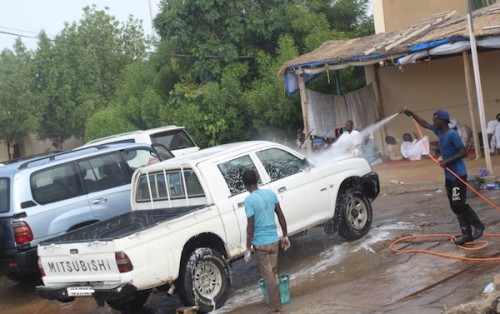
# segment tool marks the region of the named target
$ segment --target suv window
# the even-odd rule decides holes
[[[116,152],[111,154],[103,155],[78,162],[81,177],[82,177],[86,188],[88,192],[91,192],[108,189],[130,183],[130,174],[123,163],[121,162],[120,153]]]
[[[244,185],[242,181],[242,174],[247,170],[253,170],[256,172],[258,180],[258,184],[260,184],[261,180],[257,170],[253,162],[247,154],[246,156],[240,157],[218,165],[218,167],[222,174],[230,190],[232,196],[242,192],[246,190]]]
[[[159,162],[160,159],[158,157],[155,153],[149,150],[142,149],[140,150],[126,150],[122,152],[122,156],[132,171],[132,172],[141,167],[154,163]],[[171,155],[166,158],[162,158],[162,160],[174,157]]]
[[[302,171],[304,167],[304,161],[301,159],[287,152],[280,149],[273,148],[271,149],[264,150],[256,153],[258,157],[261,161],[269,175],[272,182],[292,175]]]
[[[30,180],[31,189],[33,194],[34,200],[41,204],[47,204],[52,202],[59,201],[84,194],[79,184],[78,176],[72,166],[68,163],[39,171],[33,174]]]
[[[8,178],[0,178],[0,213],[2,213],[9,212],[10,208],[9,206],[10,202],[10,179]]]
[[[197,146],[195,144],[184,130],[176,130],[174,131],[168,131],[160,133],[151,134],[151,140],[153,144],[157,143],[162,144],[166,147],[171,150],[175,150]]]

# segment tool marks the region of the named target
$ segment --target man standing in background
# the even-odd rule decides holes
[[[492,120],[488,122],[486,130],[488,138],[488,141],[491,153],[496,153],[496,149],[500,149],[500,113],[497,115],[495,120]]]
[[[471,128],[457,121],[457,119],[450,119],[449,128],[457,131],[465,146],[467,151],[468,151],[474,148],[473,135],[473,133]]]
[[[362,142],[362,140],[360,132],[354,129],[353,120],[347,120],[345,126],[345,130],[334,144],[334,148],[337,152],[342,153],[349,153],[355,156],[360,156],[359,147]]]

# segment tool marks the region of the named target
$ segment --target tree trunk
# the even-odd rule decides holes
[[[16,140],[14,138],[13,140],[9,140],[7,141],[8,145],[9,159],[9,160],[13,160],[14,158],[15,151],[14,146],[16,144]]]

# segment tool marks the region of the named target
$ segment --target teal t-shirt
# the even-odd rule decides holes
[[[257,189],[250,194],[245,200],[245,208],[246,216],[249,217],[254,216],[254,236],[252,244],[257,246],[270,244],[278,241],[277,228],[275,218],[275,204],[278,203],[278,199],[276,195],[273,191],[266,189]]]

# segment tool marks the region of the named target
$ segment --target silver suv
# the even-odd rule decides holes
[[[42,241],[78,228],[122,214],[131,210],[130,199],[130,181],[133,172],[138,168],[151,163],[172,158],[173,154],[162,145],[157,145],[121,143],[92,146],[65,152],[58,152],[10,163],[0,167],[0,274],[18,282],[30,282],[39,278],[36,247]]]

